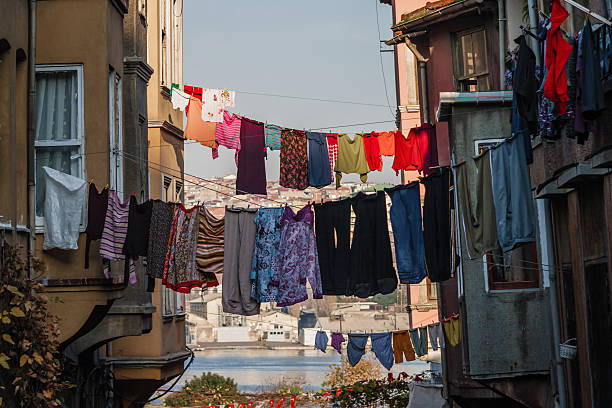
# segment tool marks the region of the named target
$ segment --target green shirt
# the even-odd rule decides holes
[[[362,134],[358,133],[354,135],[353,141],[347,134],[338,134],[338,155],[334,170],[336,174],[336,189],[340,186],[341,177],[342,177],[341,173],[355,173],[360,175],[360,179],[363,183],[367,181],[367,174],[370,170],[369,166],[366,159]]]

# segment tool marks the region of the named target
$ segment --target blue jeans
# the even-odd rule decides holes
[[[418,284],[426,277],[424,258],[424,243],[422,226],[421,205],[419,187],[419,183],[415,182],[407,185],[401,185],[385,190],[390,197],[392,202],[390,213],[392,228],[394,237],[396,264],[400,281],[404,283]]]

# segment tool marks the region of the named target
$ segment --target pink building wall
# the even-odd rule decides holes
[[[415,57],[405,44],[395,45],[395,70],[396,96],[400,119],[400,125],[399,130],[406,136],[410,129],[421,124],[421,117],[418,98],[418,83],[417,78],[418,66]],[[438,320],[437,300],[429,296],[431,292],[427,278],[419,284],[409,285],[409,295],[411,310],[411,327],[418,327]],[[428,2],[424,0],[386,0],[386,4],[391,3],[394,24],[400,23],[402,15],[424,6]],[[404,179],[405,183],[416,180],[419,175],[416,171],[412,172],[406,171]],[[424,189],[421,185],[421,202],[424,196]]]

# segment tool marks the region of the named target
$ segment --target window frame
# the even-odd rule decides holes
[[[462,83],[468,79],[473,78],[488,77],[488,91],[491,87],[491,70],[489,66],[487,44],[487,33],[486,26],[479,26],[453,33],[453,57],[454,55],[453,67],[455,86],[455,90],[463,92],[471,92],[470,90],[466,91],[462,89]],[[485,71],[468,75],[460,75],[459,70],[459,61],[463,61],[463,47],[461,44],[461,37],[472,34],[479,31],[483,31],[483,39],[484,61],[486,69]]]
[[[162,317],[172,317],[176,315],[176,292],[163,285],[162,296]],[[169,311],[166,306],[167,306],[166,302],[170,302],[168,304]]]
[[[76,125],[78,138],[63,142],[51,141],[40,141],[36,140],[36,133],[34,136],[34,170],[36,173],[37,163],[37,147],[58,147],[79,146],[78,161],[78,165],[79,169],[78,174],[73,176],[86,180],[85,151],[84,118],[84,91],[83,74],[84,68],[83,64],[37,64],[35,68],[35,74],[42,72],[56,72],[75,71],[77,75],[77,127]],[[44,216],[35,215],[35,233],[44,233]],[[84,232],[86,227],[86,211],[82,211],[79,232]]]
[[[540,290],[542,280],[540,275],[541,271],[540,266],[540,255],[538,254],[537,241],[535,241],[531,244],[534,248],[537,265],[534,265],[535,279],[533,280],[519,281],[501,282],[493,281],[492,269],[488,258],[494,256],[490,251],[484,254],[482,258],[483,266],[483,270],[485,278],[485,288],[486,292],[515,291],[535,291]],[[474,141],[475,155],[478,155],[482,153],[482,148],[486,148],[494,145],[504,140],[504,138],[493,138],[491,139],[482,139]]]
[[[111,189],[115,190],[117,194],[122,200],[125,196],[124,191],[124,173],[123,144],[122,97],[122,79],[114,69],[110,66],[108,82],[109,96],[109,185]]]

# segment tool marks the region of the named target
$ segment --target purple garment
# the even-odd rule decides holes
[[[236,185],[236,194],[259,194],[266,195],[265,149],[265,145],[264,124],[262,123],[242,117],[240,132],[240,140],[241,148],[238,154],[238,165]]]
[[[313,227],[314,214],[309,204],[296,213],[290,207],[286,207],[281,223],[281,233],[280,244],[277,256],[277,264],[270,284],[278,286],[277,307],[291,306],[309,299],[305,281],[309,281],[315,299],[322,299],[322,290],[317,250]]]
[[[342,345],[345,341],[345,339],[342,333],[334,332],[331,336],[331,345],[337,352],[341,354],[342,349]]]

